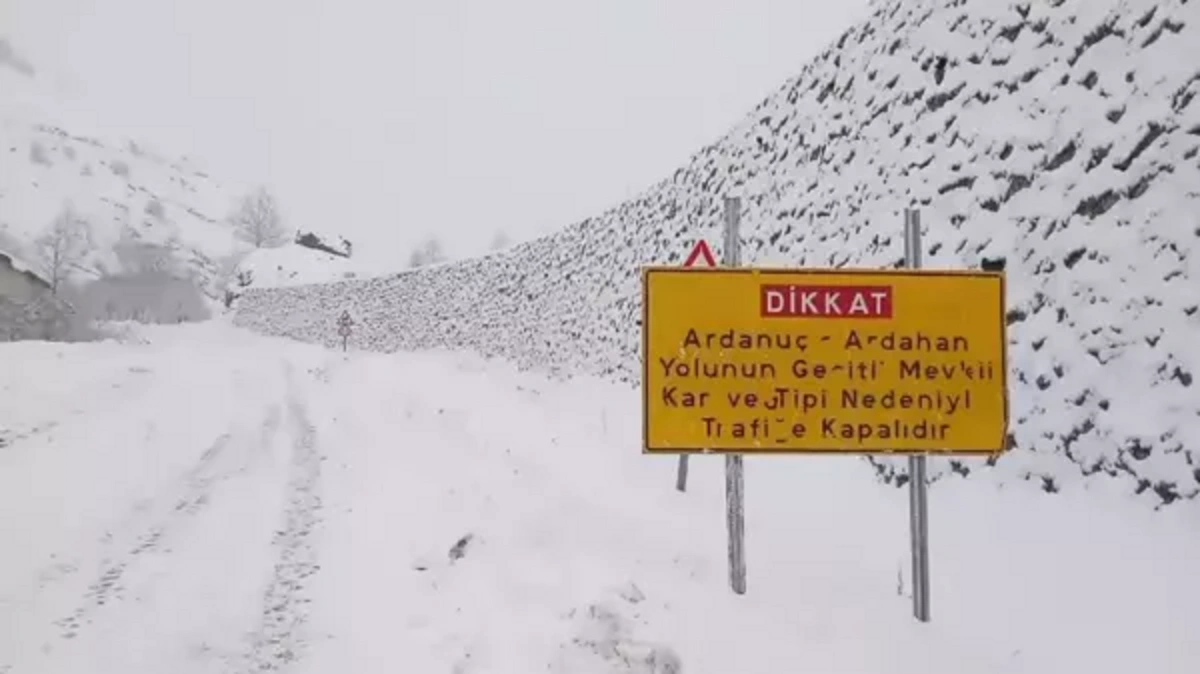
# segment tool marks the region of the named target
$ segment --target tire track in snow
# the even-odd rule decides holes
[[[201,513],[210,501],[212,489],[217,483],[246,470],[245,465],[236,470],[220,470],[219,462],[233,443],[233,432],[227,432],[214,440],[183,475],[183,488],[170,507],[140,532],[124,552],[104,561],[95,579],[88,587],[80,603],[71,614],[55,623],[62,630],[60,636],[64,639],[74,639],[90,620],[91,616],[103,607],[121,598],[122,586],[121,582],[128,569],[147,553],[158,551],[162,541],[187,520]],[[280,423],[280,409],[274,407],[267,412],[261,426],[263,447],[277,430]],[[135,517],[137,512],[148,508],[141,504],[129,518]]]
[[[301,657],[305,642],[302,630],[308,619],[306,589],[307,579],[318,571],[317,550],[311,536],[319,524],[322,502],[319,493],[322,457],[318,451],[316,431],[303,404],[294,395],[287,406],[293,433],[291,476],[288,487],[288,501],[282,528],[276,532],[273,542],[278,551],[270,583],[263,596],[260,625],[252,640],[245,671],[277,671]]]
[[[157,548],[165,533],[177,526],[183,517],[195,515],[208,503],[208,492],[219,475],[207,473],[229,445],[233,437],[229,432],[220,436],[206,448],[197,461],[184,475],[184,492],[165,515],[142,531],[125,551],[112,558],[105,560],[96,578],[88,587],[80,603],[70,616],[55,622],[62,630],[61,637],[68,640],[76,637],[83,626],[87,624],[91,615],[114,600],[119,599],[123,588],[120,582],[128,567],[137,561],[138,557]]]

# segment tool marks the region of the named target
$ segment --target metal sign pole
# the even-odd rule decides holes
[[[716,263],[707,244],[704,239],[699,239],[684,263],[684,267],[690,267],[699,262],[703,262],[706,266],[715,267]],[[676,484],[676,489],[681,492],[686,492],[689,464],[689,454],[681,454],[678,460]]]
[[[343,352],[347,352],[348,340],[352,330],[353,321],[347,310],[338,318],[338,331],[343,341]]]
[[[928,525],[926,455],[913,455],[908,458],[909,476],[911,554],[912,559],[913,609],[918,622],[930,622],[930,602],[928,544]],[[921,252],[921,236],[919,212],[914,209],[906,209],[904,226],[905,264],[908,269],[918,269],[922,267]]]
[[[743,457],[738,454],[730,454],[726,457],[725,466],[729,569],[731,587],[736,594],[746,594],[746,568],[744,544],[745,535],[744,516],[744,486]],[[728,267],[740,267],[740,249],[739,232],[741,200],[737,197],[726,197],[724,202],[725,212],[725,242],[723,254],[723,264]]]

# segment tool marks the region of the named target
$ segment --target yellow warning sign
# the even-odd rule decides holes
[[[643,354],[644,448],[647,453],[814,453],[821,452],[982,454],[1005,450],[1008,420],[1004,277],[1002,273],[913,270],[887,271],[859,270],[691,269],[656,267],[643,270]]]

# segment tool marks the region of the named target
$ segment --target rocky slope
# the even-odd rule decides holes
[[[845,33],[727,134],[639,197],[551,236],[483,258],[365,281],[256,290],[241,301],[237,321],[264,332],[331,344],[339,343],[335,318],[347,308],[359,319],[356,345],[379,350],[465,347],[559,372],[601,374],[635,381],[639,367],[639,265],[680,262],[697,237],[717,242],[722,195],[743,196],[743,261],[751,265],[889,267],[902,259],[901,210],[914,205],[923,211],[926,267],[976,267],[986,258],[1004,258],[1008,271],[1013,450],[988,470],[982,461],[933,461],[934,475],[1028,482],[1050,492],[1082,485],[1128,490],[1157,505],[1200,493],[1200,348],[1200,155],[1200,0],[887,0],[876,3],[872,17]],[[881,477],[896,484],[902,463],[873,461]]]

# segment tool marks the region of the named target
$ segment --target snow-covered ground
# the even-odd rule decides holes
[[[1200,658],[1200,504],[1185,502],[1157,512],[1139,507],[1119,490],[1046,494],[1029,484],[998,491],[970,481],[938,482],[930,493],[933,623],[921,626],[910,617],[906,500],[903,491],[880,489],[858,462],[841,458],[765,458],[747,461],[748,595],[735,597],[726,587],[721,458],[694,458],[689,494],[673,491],[673,459],[639,454],[639,396],[628,387],[592,378],[558,382],[464,353],[349,354],[268,338],[212,324],[142,330],[139,339],[73,346],[30,342],[1,345],[0,410],[6,433],[0,441],[0,665],[2,674],[291,671],[299,673],[360,672],[746,674],[789,672],[937,673],[1192,672]]]

